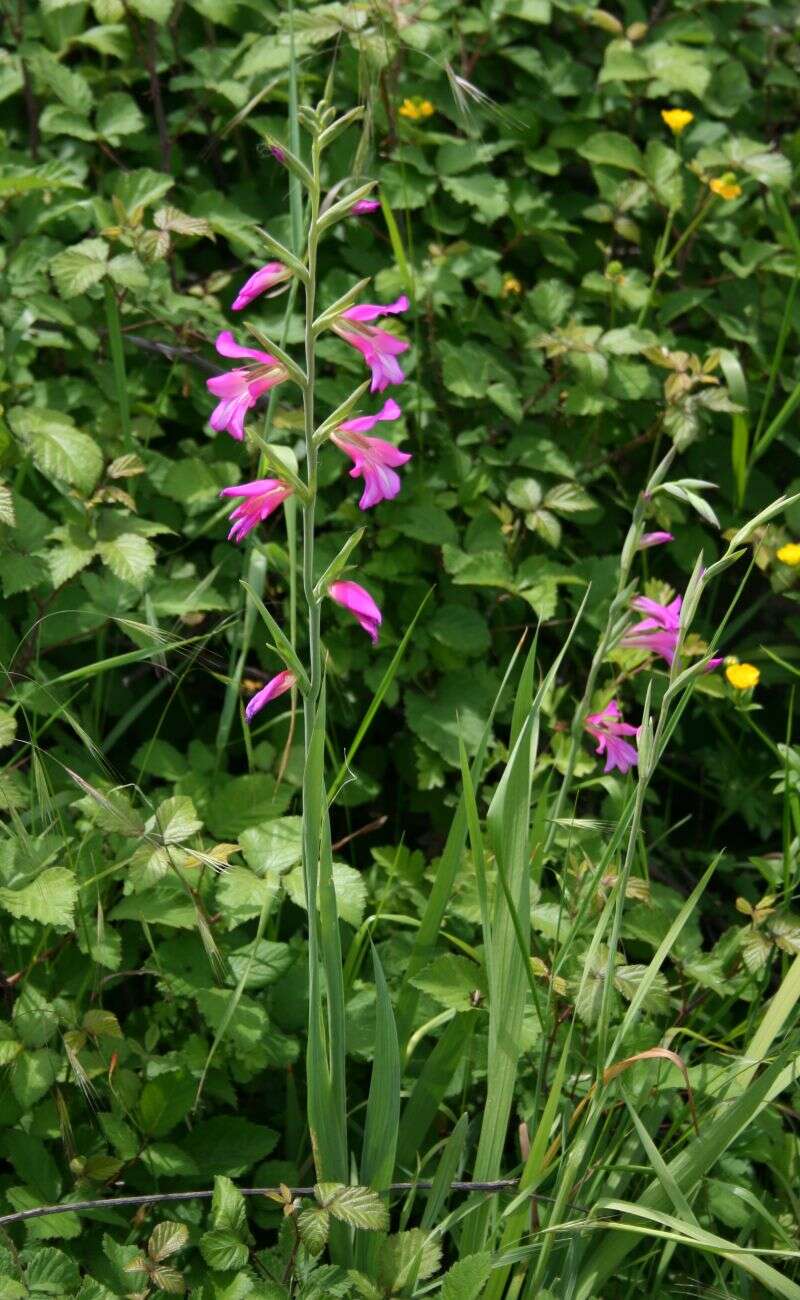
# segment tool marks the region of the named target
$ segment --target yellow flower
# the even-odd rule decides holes
[[[726,173],[723,177],[711,179],[708,183],[711,191],[716,195],[725,200],[733,200],[737,198],[741,195],[742,191],[741,187],[734,182],[732,173]]]
[[[398,111],[400,116],[413,120],[421,120],[432,116],[435,111],[434,106],[431,101],[417,97],[412,97],[404,100]]]
[[[694,119],[694,114],[687,110],[676,108],[662,110],[661,115],[662,119],[669,129],[676,135],[680,135],[684,130]]]
[[[513,295],[520,295],[523,291],[523,287],[519,279],[511,273],[504,275],[501,291],[501,296],[506,297]]]
[[[726,667],[725,674],[728,681],[735,689],[744,691],[754,688],[760,681],[760,670],[750,663],[732,663]]]
[[[776,551],[776,558],[782,563],[792,567],[800,565],[800,543],[796,542],[792,542],[785,545]]]

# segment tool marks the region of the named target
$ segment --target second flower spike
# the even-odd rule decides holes
[[[636,736],[638,728],[623,721],[617,700],[613,699],[600,712],[587,716],[584,726],[587,732],[598,741],[596,753],[606,756],[604,772],[607,773],[616,768],[624,774],[638,762],[637,750],[623,737]]]

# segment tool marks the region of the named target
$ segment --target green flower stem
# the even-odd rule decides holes
[[[312,149],[312,172],[314,184],[309,196],[309,229],[307,257],[308,282],[305,288],[306,311],[305,330],[305,364],[306,382],[303,394],[304,424],[307,464],[306,482],[309,496],[303,507],[303,587],[308,610],[309,644],[309,659],[311,690],[305,699],[305,748],[307,753],[318,699],[321,687],[321,651],[320,620],[321,602],[314,594],[315,503],[317,480],[318,449],[314,445],[315,420],[314,399],[315,369],[315,336],[313,328],[316,293],[316,267],[318,240],[317,224],[320,204],[320,154],[318,138],[314,138]]]
[[[709,191],[697,212],[675,244],[669,254],[665,256],[664,251],[671,230],[673,214],[669,215],[663,238],[660,242],[656,254],[653,275],[647,299],[642,308],[636,323],[638,328],[642,326],[650,310],[660,279],[669,268],[681,250],[695,233],[708,213],[715,199],[715,195]]]

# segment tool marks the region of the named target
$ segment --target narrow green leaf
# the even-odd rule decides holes
[[[328,803],[333,801],[347,776],[348,772],[390,685],[399,667],[412,636],[418,620],[433,591],[431,587],[423,598],[377,688],[346,754],[343,762],[328,792]]]
[[[354,304],[358,299],[360,295],[370,282],[370,278],[368,277],[360,280],[343,294],[329,307],[317,317],[313,324],[313,329],[315,336],[325,328],[342,312]],[[338,410],[326,423],[333,420],[339,414]],[[359,391],[366,391],[369,380]]]
[[[462,793],[436,870],[436,874],[407,965],[397,1011],[398,1037],[403,1048],[411,1031],[419,994],[410,981],[432,957],[452,888],[461,860],[467,835],[467,826],[465,801]],[[472,764],[471,773],[474,789],[481,777],[495,713],[514,668],[519,651],[519,645],[513,653],[494,701]]]
[[[368,196],[374,187],[375,182],[371,181],[358,187],[344,198],[333,205],[321,214],[317,222],[317,231],[319,235],[343,217],[349,216],[354,205],[362,199]]]
[[[347,128],[362,118],[365,112],[365,106],[359,105],[344,114],[324,129],[319,139],[320,150],[325,149]]]
[[[381,209],[385,220],[394,257],[409,296],[413,299],[414,291],[414,281],[398,226],[395,218],[385,194],[382,190],[380,194]]]
[[[281,346],[270,339],[250,323],[245,322],[245,327],[263,349],[274,356],[286,369],[289,375],[301,388],[305,388],[307,381],[307,377],[302,369],[292,357]]]
[[[288,249],[265,229],[257,226],[256,231],[272,254],[292,271],[305,285],[308,281],[308,273],[307,269],[297,256]]]
[[[376,1030],[371,1079],[367,1105],[360,1174],[363,1183],[378,1190],[387,1187],[391,1181],[394,1168],[400,1107],[401,1066],[395,1021],[387,984],[377,952],[373,947],[372,955],[376,994]]]
[[[301,690],[307,693],[310,689],[310,684],[306,671],[295,652],[288,638],[277,623],[260,598],[245,579],[240,579],[240,584],[245,590],[264,621],[273,638],[274,648],[289,669],[295,673]]]
[[[465,1112],[460,1117],[446,1141],[437,1165],[433,1181],[419,1225],[425,1230],[441,1223],[444,1208],[451,1193],[451,1184],[462,1164],[462,1159],[469,1128],[469,1117]]]
[[[538,710],[530,710],[488,809],[487,830],[499,871],[505,879],[509,896],[503,891],[496,896],[492,926],[492,938],[487,1091],[473,1176],[478,1182],[498,1178],[506,1139],[520,1052],[521,1028],[529,977],[530,879],[529,828],[532,775],[538,740]],[[464,1226],[462,1253],[472,1253],[483,1248],[490,1211],[490,1204],[483,1202]],[[521,923],[522,933],[518,936],[517,925]]]
[[[312,192],[314,188],[314,181],[310,171],[297,155],[290,148],[267,135],[266,142],[268,146],[274,153],[282,165],[286,166],[290,173],[299,180],[306,190]]]
[[[371,382],[367,380],[354,391],[316,430],[313,439],[315,447],[322,445],[328,436],[336,427],[340,423],[346,419],[357,405],[368,390]]]
[[[346,566],[350,555],[363,538],[366,529],[362,527],[352,534],[341,547],[338,553],[328,566],[317,583],[314,590],[315,597],[319,600],[326,594],[328,586],[339,577]]]
[[[453,1017],[438,1041],[426,1058],[402,1112],[398,1138],[398,1157],[401,1164],[410,1169],[414,1168],[428,1132],[435,1119],[454,1073],[471,1040],[476,1017],[468,1011]]]

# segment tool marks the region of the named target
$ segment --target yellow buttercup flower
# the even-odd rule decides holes
[[[694,114],[687,110],[676,108],[661,110],[661,115],[662,119],[669,129],[676,135],[680,135],[684,130],[694,119]]]
[[[503,281],[501,289],[501,296],[506,297],[513,295],[520,295],[523,291],[523,286],[519,279],[511,273],[505,275]]]
[[[413,120],[423,120],[433,115],[435,111],[434,106],[431,101],[417,97],[412,97],[404,100],[398,111],[400,116]]]
[[[800,565],[800,543],[796,542],[792,542],[784,545],[776,551],[776,558],[782,563],[792,567]]]
[[[744,691],[754,688],[760,681],[760,670],[750,663],[732,663],[725,668],[725,675],[728,681],[735,689]]]
[[[708,183],[711,191],[716,195],[725,200],[733,200],[737,198],[741,195],[742,191],[741,187],[733,181],[733,177],[731,173],[726,173],[723,177],[711,179]]]

